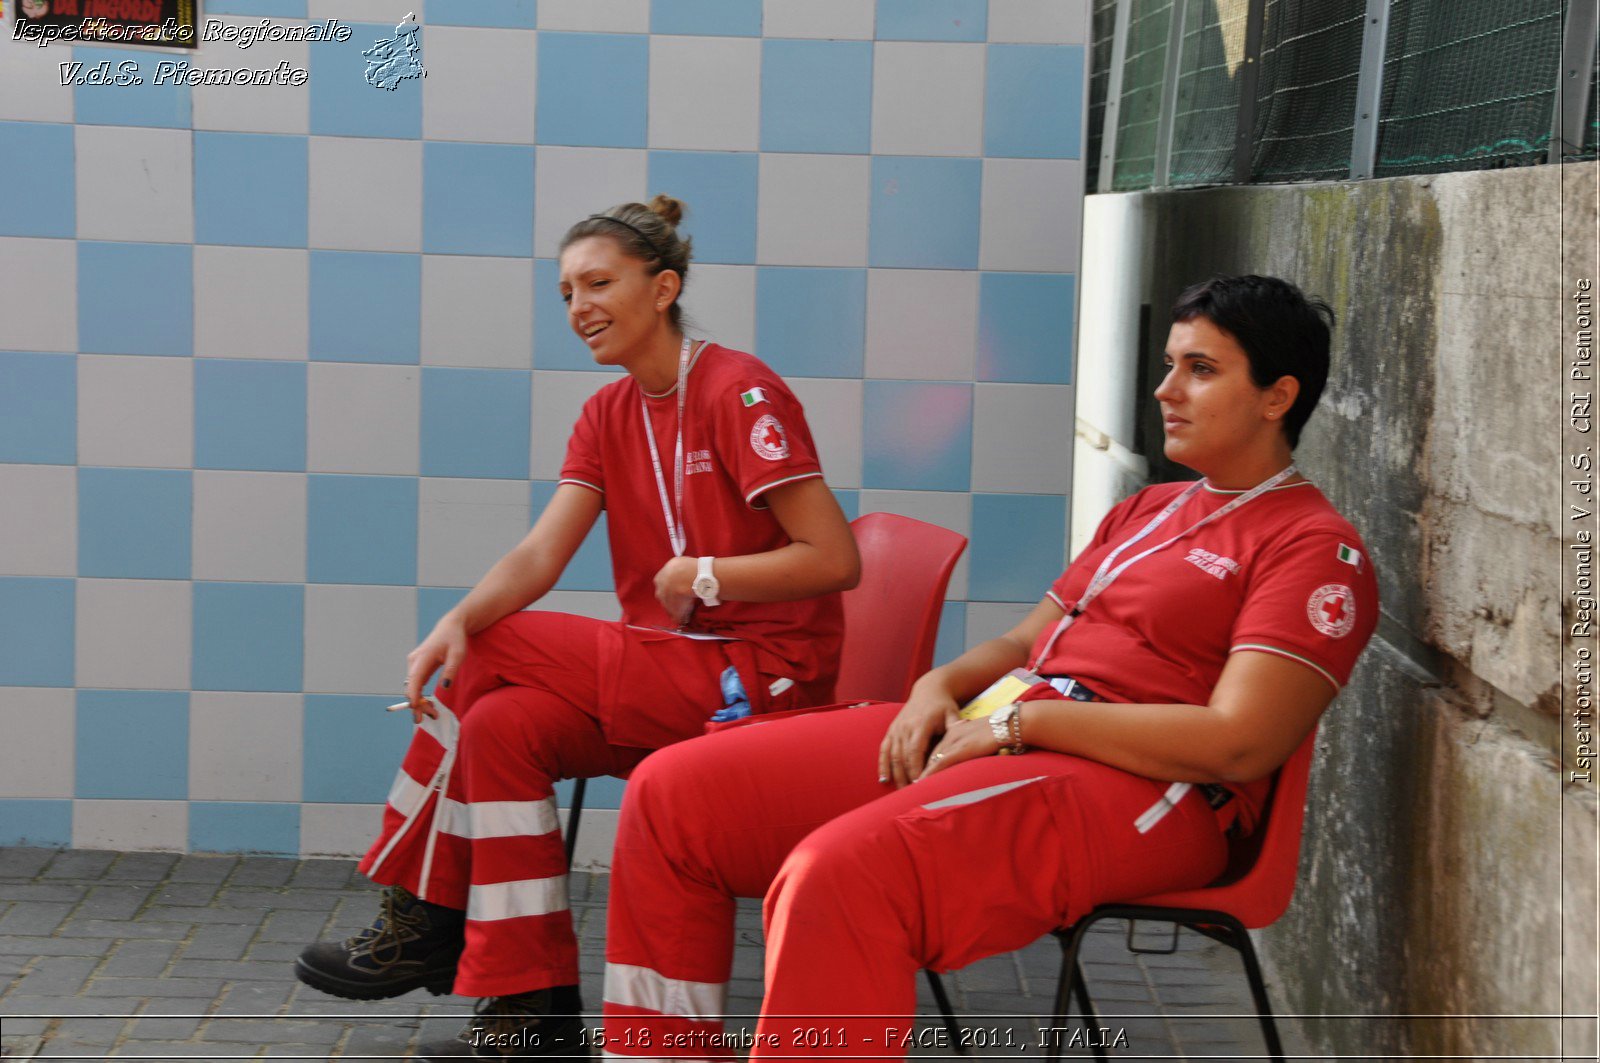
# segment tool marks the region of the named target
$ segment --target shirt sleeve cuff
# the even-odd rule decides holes
[[[592,490],[602,495],[605,493],[602,487],[594,483],[574,477],[563,477],[557,481],[558,484],[572,484]]]
[[[823,474],[819,469],[783,475],[754,487],[745,494],[745,501],[753,508],[767,508],[758,502],[764,494],[777,487],[811,478],[820,478]]]
[[[1323,677],[1333,686],[1335,694],[1342,689],[1342,685],[1327,668],[1313,660],[1302,652],[1264,643],[1247,641],[1235,644],[1230,649],[1230,654],[1242,651],[1254,651],[1278,655],[1295,661],[1313,670]]]

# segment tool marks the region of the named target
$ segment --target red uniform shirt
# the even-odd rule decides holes
[[[765,492],[784,484],[823,475],[801,405],[777,374],[751,355],[708,343],[697,353],[689,374],[685,399],[683,513],[676,516],[687,532],[687,556],[738,556],[778,549],[791,541],[760,499]],[[631,376],[604,387],[587,401],[574,428],[559,479],[600,491],[605,497],[614,574],[625,623],[667,629],[675,626],[655,598],[654,576],[674,556],[640,409],[641,388]],[[764,603],[725,601],[715,608],[697,607],[690,627],[694,631],[740,638],[779,658],[790,667],[782,673],[802,682],[836,670],[843,625],[840,595],[833,593],[799,601]],[[669,505],[673,504],[678,397],[675,391],[661,396],[645,396]]]

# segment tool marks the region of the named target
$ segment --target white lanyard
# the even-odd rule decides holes
[[[1060,637],[1093,600],[1131,566],[1206,525],[1228,514],[1277,486],[1296,473],[1296,466],[1292,463],[1286,468],[1170,538],[1118,564],[1117,559],[1123,552],[1149,535],[1165,522],[1203,487],[1205,480],[1197,481],[1170,503],[1135,535],[1112,550],[1101,563],[1085,591],[1078,599],[1073,609],[1059,622],[1033,663],[1032,670],[1038,671]]]
[[[662,468],[644,393],[640,387],[640,406],[643,425],[649,448],[661,504],[669,538],[675,557],[685,555],[687,540],[686,521],[680,521],[683,510],[684,462],[683,457],[683,432],[686,390],[691,344],[690,339],[685,335],[681,346],[677,384],[677,435],[674,462],[674,500],[669,504]]]

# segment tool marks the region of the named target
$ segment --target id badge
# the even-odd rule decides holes
[[[987,717],[1001,707],[1015,702],[1030,688],[1043,681],[1041,677],[1024,668],[1016,668],[1001,677],[959,710],[961,718],[969,720]]]

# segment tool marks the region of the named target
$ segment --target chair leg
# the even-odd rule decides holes
[[[1241,956],[1258,1013],[1258,1018],[1271,1059],[1276,1063],[1284,1063],[1283,1051],[1256,954],[1247,931],[1241,926],[1230,927],[1236,940],[1233,944]]]
[[[570,871],[574,856],[585,793],[587,779],[577,778],[574,783],[569,810],[569,817],[566,830],[565,845],[567,865]]]
[[[940,975],[930,968],[925,968],[924,973],[941,1015],[950,1045],[957,1055],[965,1056],[969,1054],[961,1036],[961,1028],[954,1015],[952,1006]]]
[[[1068,931],[1058,933],[1063,955],[1050,1031],[1046,1035],[1046,1059],[1060,1059],[1063,1039],[1061,1033],[1065,1028],[1071,998],[1076,998],[1088,1028],[1093,1029],[1099,1026],[1079,959],[1079,954],[1084,937],[1096,919],[1091,913]],[[1096,1039],[1089,1040],[1094,1058],[1107,1058],[1105,1049]]]

